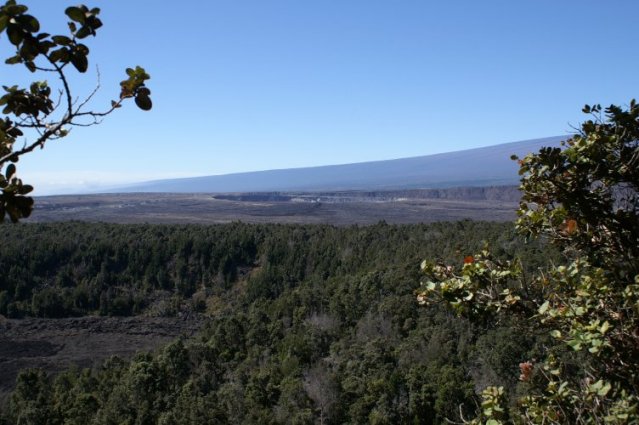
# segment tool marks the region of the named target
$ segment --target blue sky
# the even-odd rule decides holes
[[[104,25],[95,39],[89,39],[91,72],[73,80],[77,97],[88,94],[96,83],[95,64],[99,65],[102,88],[91,106],[102,110],[116,94],[126,66],[143,65],[150,74],[154,110],[142,113],[131,103],[107,118],[101,126],[74,129],[72,134],[21,160],[18,169],[24,181],[35,184],[40,194],[101,188],[139,180],[368,161],[430,154],[527,139],[567,134],[584,119],[580,111],[584,103],[624,104],[637,95],[638,35],[636,28],[639,4],[636,0],[598,1],[582,0],[476,1],[281,0],[168,1],[94,1],[86,5],[101,8]],[[67,0],[25,1],[47,32],[64,32]],[[3,68],[3,77],[19,81],[18,69]],[[6,40],[0,40],[3,56],[10,54]]]

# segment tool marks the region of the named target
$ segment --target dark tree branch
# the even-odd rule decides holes
[[[73,104],[71,91],[65,73],[64,75],[63,69],[64,65],[60,66],[56,62],[52,61],[48,55],[45,56],[54,67],[58,74],[63,84],[64,88],[64,93],[66,94],[67,106],[67,110],[68,118],[71,119],[73,115]]]
[[[51,128],[42,133],[38,139],[31,144],[26,146],[19,150],[15,151],[0,158],[0,166],[4,165],[7,162],[13,162],[13,160],[27,153],[31,152],[37,148],[44,146],[45,142],[58,133],[63,127],[69,123],[67,117],[59,123],[55,125]]]

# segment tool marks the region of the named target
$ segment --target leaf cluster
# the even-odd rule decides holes
[[[617,273],[621,279],[627,279],[639,273],[639,169],[639,106],[633,99],[626,110],[612,104],[605,109],[602,117],[600,105],[584,107],[584,112],[593,117],[582,124],[580,132],[565,142],[563,148],[545,148],[520,160],[521,188],[523,195],[517,226],[523,232],[531,236],[546,235],[565,250],[573,249],[583,255],[587,255],[592,264]]]
[[[8,0],[0,8],[0,35],[6,34],[6,38],[14,50],[13,55],[5,59],[6,65],[23,65],[30,73],[49,74],[59,79],[59,88],[52,88],[47,80],[35,80],[26,88],[21,88],[16,85],[3,86],[5,92],[0,99],[3,117],[0,117],[0,168],[8,164],[17,162],[21,156],[44,146],[47,141],[65,137],[73,126],[87,126],[98,124],[104,117],[120,107],[127,98],[134,97],[139,109],[150,110],[152,106],[150,92],[144,82],[150,78],[143,68],[127,69],[127,79],[121,83],[122,89],[118,100],[112,101],[110,109],[103,111],[87,110],[87,105],[95,91],[80,102],[74,94],[68,78],[70,64],[78,73],[86,73],[89,67],[89,48],[84,42],[90,36],[95,36],[103,24],[99,17],[100,9],[82,5],[69,7],[64,11],[68,19],[68,34],[50,34],[41,30],[40,20],[28,12],[28,7],[13,0]],[[33,203],[17,182],[3,186],[0,195],[0,221],[4,220],[6,212],[13,222],[29,216]],[[16,143],[20,138],[24,138],[24,146],[16,150]]]
[[[639,248],[639,106],[633,99],[626,109],[613,105],[604,110],[598,105],[584,107],[583,111],[592,117],[583,123],[580,132],[563,143],[563,148],[544,148],[519,160],[522,196],[516,227],[526,237],[543,237],[560,248],[568,264],[557,264],[545,271],[541,270],[531,276],[514,273],[512,266],[486,261],[484,253],[476,265],[466,264],[460,273],[443,265],[438,269],[426,267],[430,280],[418,296],[420,303],[432,303],[441,300],[459,314],[467,316],[490,316],[492,321],[517,314],[528,321],[528,332],[543,330],[567,350],[580,358],[583,370],[575,376],[565,357],[556,356],[557,347],[550,345],[540,360],[521,363],[527,367],[522,379],[530,382],[530,389],[518,401],[521,407],[509,410],[510,420],[523,423],[627,423],[639,413]],[[509,301],[500,296],[505,288],[514,288],[505,282],[484,278],[491,275],[516,277],[515,294],[508,293]],[[499,417],[485,413],[482,420],[501,421]],[[487,389],[489,400],[496,389]],[[443,269],[447,273],[431,273]],[[523,305],[525,309],[511,309]]]

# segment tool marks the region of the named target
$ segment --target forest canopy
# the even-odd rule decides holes
[[[91,370],[72,370],[56,375],[34,370],[22,372],[5,411],[6,423],[172,423],[313,423],[321,418],[326,423],[444,423],[444,418],[459,418],[460,411],[467,416],[474,412],[478,391],[490,383],[516,391],[518,371],[509,361],[538,355],[540,343],[535,335],[523,335],[508,322],[487,328],[450,314],[445,308],[421,309],[414,299],[421,257],[461,264],[466,255],[488,244],[504,262],[520,256],[530,259],[530,272],[557,255],[541,243],[527,244],[508,223],[462,222],[399,226],[382,223],[364,227],[229,224],[214,226],[136,225],[68,223],[6,225],[1,226],[0,269],[9,271],[0,287],[1,309],[14,317],[60,317],[90,315],[181,316],[196,314],[208,317],[205,329],[196,338],[178,341],[155,354],[141,354],[128,362],[117,358]]]

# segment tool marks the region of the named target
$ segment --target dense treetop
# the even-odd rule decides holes
[[[257,423],[443,423],[445,418],[459,418],[460,410],[467,416],[474,412],[479,390],[487,385],[501,385],[516,391],[518,370],[511,363],[539,354],[540,340],[534,334],[524,335],[511,323],[487,327],[454,317],[443,308],[420,309],[414,296],[421,258],[428,257],[461,264],[465,256],[488,243],[504,261],[520,255],[530,259],[531,270],[546,263],[549,256],[561,260],[539,244],[525,244],[509,224],[465,222],[402,226],[384,224],[360,227],[228,224],[216,226],[124,225],[73,223],[7,225],[0,227],[1,237],[8,243],[0,245],[0,270],[7,271],[0,287],[1,311],[12,316],[61,317],[71,315],[177,315],[196,314],[209,316],[209,323],[197,338],[175,342],[154,355],[142,354],[130,361],[114,360],[92,370],[74,370],[52,377],[41,371],[24,371],[4,415],[8,423],[40,424],[75,423]]]

